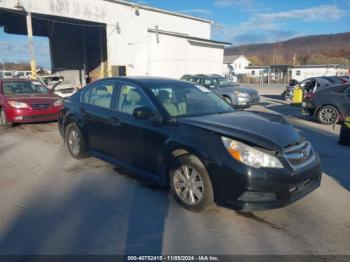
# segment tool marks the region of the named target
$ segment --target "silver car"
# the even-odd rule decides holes
[[[198,75],[185,75],[180,79],[187,81],[194,82],[208,88],[213,92],[220,96],[227,102],[231,104],[236,108],[245,108],[249,107],[254,104],[260,103],[260,97],[258,93],[255,89],[247,87],[243,87],[236,83],[230,81],[223,77],[219,75],[208,75],[200,74]]]

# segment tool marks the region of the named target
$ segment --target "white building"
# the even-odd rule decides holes
[[[267,76],[269,68],[269,66],[249,66],[247,67],[246,68],[246,75],[253,78],[258,78],[262,77]]]
[[[4,26],[5,32],[16,34],[26,34],[25,24],[18,18],[24,14],[16,15],[13,10],[32,11],[33,29],[35,35],[50,37],[51,58],[53,69],[76,70],[81,80],[85,74],[92,74],[93,76],[120,75],[134,76],[139,75],[161,76],[178,78],[185,74],[208,73],[222,73],[222,66],[224,46],[230,44],[211,40],[211,21],[204,19],[119,0],[52,0],[48,1],[36,0],[20,0],[20,9],[14,0],[0,0],[0,17],[11,17],[5,20],[0,20],[0,26]]]
[[[248,70],[247,72],[246,66],[247,68],[251,63],[249,59],[248,59],[243,55],[233,55],[231,56],[225,56],[224,59],[224,70],[227,70],[228,65],[231,65],[236,76],[237,75],[247,74]]]
[[[313,77],[325,76],[346,75],[350,72],[348,67],[335,64],[330,64],[328,65],[306,65],[294,66],[290,69],[291,73],[291,79],[296,79],[297,81],[301,81],[308,78]]]

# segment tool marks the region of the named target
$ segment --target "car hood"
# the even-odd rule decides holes
[[[62,90],[70,89],[74,89],[74,86],[71,84],[59,84],[53,87],[54,92],[55,91]]]
[[[240,86],[235,85],[237,86],[232,85],[234,86],[225,86],[225,88],[232,88],[232,90],[236,91],[243,92],[247,93],[252,96],[255,96],[259,93],[253,88],[246,87]]]
[[[26,103],[49,102],[51,102],[50,103],[59,99],[60,99],[60,97],[56,95],[51,93],[46,93],[48,94],[21,94],[7,95],[7,99],[9,100],[13,100]]]
[[[213,131],[219,134],[250,144],[256,145],[267,149],[281,152],[286,147],[298,143],[303,139],[290,123],[289,124],[283,116],[264,112],[252,112],[239,111],[235,112],[194,117],[188,117],[179,119],[180,123],[186,124]]]

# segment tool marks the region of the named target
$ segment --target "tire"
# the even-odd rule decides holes
[[[221,97],[225,100],[224,101],[231,105],[232,105],[232,100],[227,96],[226,96]]]
[[[339,120],[339,113],[337,109],[333,106],[328,105],[320,108],[317,113],[317,120],[321,123],[327,125],[329,125],[337,123]]]
[[[193,155],[186,155],[180,157],[175,160],[170,171],[170,184],[172,193],[175,199],[181,206],[190,211],[195,212],[201,212],[207,209],[214,204],[214,196],[212,184],[209,176],[202,162],[198,158]]]
[[[0,128],[4,129],[8,128],[12,126],[12,123],[7,121],[7,118],[5,113],[3,109],[1,107],[0,110]]]
[[[67,146],[69,153],[70,151],[71,156],[77,159],[81,159],[86,158],[89,156],[86,150],[86,146],[84,140],[78,127],[73,122],[66,127],[65,138],[65,142]]]

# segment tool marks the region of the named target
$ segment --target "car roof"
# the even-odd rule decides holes
[[[185,75],[182,77],[191,77],[206,78],[215,78],[219,77],[223,78],[224,77],[218,74],[192,74],[194,75],[188,74],[190,75]]]
[[[140,77],[135,76],[131,77],[115,77],[100,79],[95,82],[99,82],[97,81],[111,80],[124,81],[136,84],[137,85],[149,87],[148,86],[163,84],[169,84],[174,83],[172,84],[181,83],[189,84],[191,83],[182,80],[170,78],[162,77]]]

